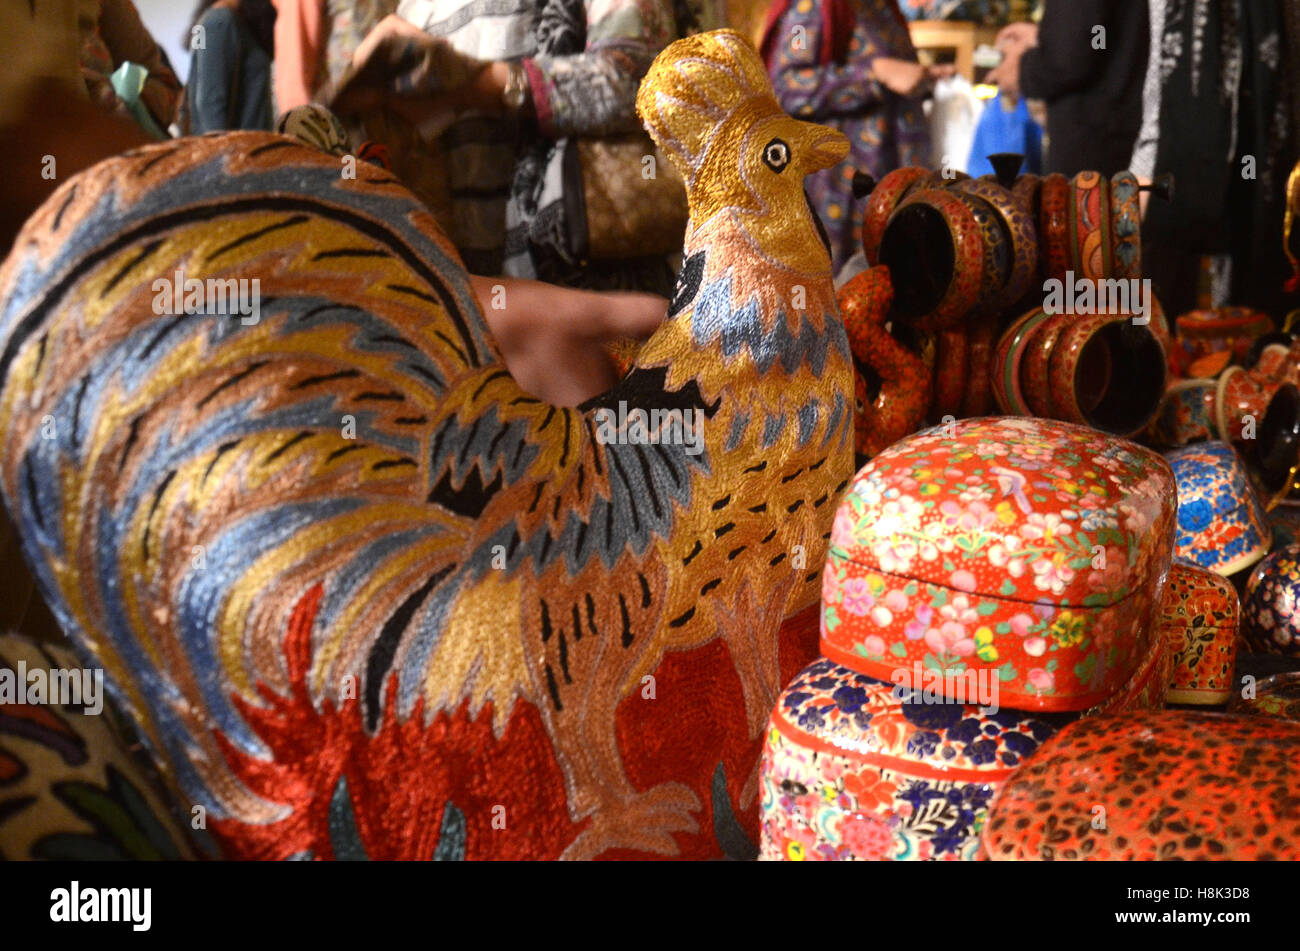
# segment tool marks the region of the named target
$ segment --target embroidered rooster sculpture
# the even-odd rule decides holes
[[[545,405],[519,389],[500,361],[455,252],[425,209],[384,171],[363,165],[346,178],[337,159],[273,134],[236,133],[166,142],[107,161],[70,181],[28,222],[0,276],[0,424],[6,434],[3,494],[39,582],[68,634],[95,659],[191,813],[204,816],[228,855],[244,857],[585,857],[633,854],[717,854],[732,803],[754,809],[759,737],[782,683],[781,620],[815,602],[831,517],[852,469],[852,369],[823,246],[805,204],[802,177],[846,156],[840,134],[786,117],[773,99],[761,61],[734,32],[681,40],[658,57],[639,93],[640,116],[687,181],[691,212],[684,266],[670,314],[618,388],[580,411]],[[702,445],[679,437],[672,410],[702,422]],[[681,677],[689,651],[704,674]],[[647,440],[647,419],[673,421]]]

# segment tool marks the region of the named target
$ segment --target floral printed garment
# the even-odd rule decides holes
[[[845,64],[819,65],[820,45],[831,40],[824,36],[819,0],[799,0],[791,5],[779,24],[771,67],[774,89],[783,108],[795,117],[837,128],[849,138],[852,151],[847,161],[807,178],[808,194],[826,229],[831,244],[834,269],[838,271],[856,250],[865,203],[853,201],[852,180],[855,171],[862,171],[879,178],[897,167],[927,164],[930,149],[929,130],[921,98],[905,99],[892,93],[871,77],[871,60],[883,56],[913,60],[917,58],[906,27],[887,0],[850,0],[856,24]],[[806,38],[801,44],[794,41],[799,34]]]

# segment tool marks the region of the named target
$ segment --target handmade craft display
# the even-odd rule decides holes
[[[1084,718],[1063,728],[1004,781],[993,801],[982,834],[982,854],[991,860],[1300,860],[1300,805],[1294,791],[1294,756],[1300,741],[1300,725],[1282,719],[1180,711]]]
[[[965,703],[939,697],[917,682],[883,682],[822,658],[801,672],[780,697],[769,724],[763,756],[761,858],[769,860],[930,860],[974,858],[990,801],[999,784],[1052,734],[1075,718],[1074,714],[1037,714],[981,707],[974,684]]]
[[[1246,582],[1243,598],[1242,636],[1251,651],[1300,657],[1300,545],[1293,544],[1270,554],[1258,564]]]
[[[1232,446],[1222,442],[1206,442],[1169,453],[1166,457],[1177,481],[1177,555],[1226,576],[1247,568],[1268,553],[1272,538],[1271,530],[1242,461]]]
[[[939,426],[907,438],[876,456],[853,480],[836,514],[822,588],[822,654],[838,663],[881,680],[914,663],[941,671],[978,670],[999,676],[1001,704],[1027,710],[1082,711],[1108,700],[1133,679],[1155,640],[1161,592],[1172,556],[1175,489],[1171,469],[1156,452],[1067,423],[1039,419],[985,418]]]
[[[813,603],[835,501],[852,474],[852,367],[823,246],[804,199],[803,176],[841,161],[849,146],[839,133],[790,119],[777,107],[761,60],[734,32],[714,32],[675,43],[659,56],[640,89],[638,114],[685,179],[691,211],[683,271],[668,316],[619,387],[578,411],[544,404],[520,389],[501,363],[458,257],[424,206],[383,170],[362,164],[355,179],[341,176],[337,157],[274,134],[240,133],[172,141],[113,158],[66,182],[27,224],[0,276],[0,424],[7,435],[2,491],[27,557],[65,630],[99,666],[184,804],[204,806],[209,827],[229,857],[443,858],[713,856],[755,847],[761,735],[782,682],[815,656],[813,644],[777,637],[782,620]]]
[[[1214,706],[1226,703],[1232,693],[1240,620],[1240,603],[1236,590],[1227,579],[1218,574],[1185,562],[1174,562],[1162,598],[1160,629],[1172,657],[1167,698],[1169,703]]]

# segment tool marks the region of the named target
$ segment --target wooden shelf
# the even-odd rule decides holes
[[[927,52],[933,54],[948,53],[953,57],[958,73],[972,83],[976,82],[976,71],[973,60],[975,49],[981,44],[993,44],[997,34],[997,28],[983,26],[972,22],[941,20],[922,20],[909,23],[912,42],[918,53]]]

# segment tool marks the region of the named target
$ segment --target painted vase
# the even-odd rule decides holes
[[[1171,570],[1162,601],[1160,624],[1163,638],[1168,643],[1172,658],[1167,699],[1169,703],[1212,706],[1226,703],[1231,695],[1240,619],[1240,602],[1235,588],[1223,576],[1184,562],[1176,562]]]
[[[1235,693],[1227,711],[1246,715],[1271,716],[1300,722],[1300,672],[1290,672],[1271,676],[1255,682],[1250,689],[1244,688]]]
[[[1154,640],[1160,594],[1172,555],[1175,487],[1169,466],[1151,450],[1078,426],[1047,420],[989,417],[939,426],[896,443],[860,470],[842,500],[832,528],[831,546],[823,578],[822,653],[839,663],[881,680],[916,663],[942,670],[972,669],[998,672],[1002,705],[1029,710],[1082,711],[1108,700],[1132,680]]]
[[[1216,382],[1210,379],[1177,380],[1167,388],[1146,435],[1151,444],[1163,448],[1180,448],[1190,444],[1215,438],[1217,433],[1215,420]]]
[[[982,851],[990,860],[1300,860],[1300,812],[1294,788],[1295,754],[1300,745],[1300,725],[1281,719],[1173,710],[1147,713],[1085,718],[1063,728],[1001,784],[982,832]]]
[[[823,658],[803,670],[779,697],[766,734],[761,771],[761,860],[935,860],[972,858],[996,787],[1047,738],[1076,717],[1071,714],[1035,714],[966,703],[945,702],[919,681],[884,683]]]
[[[1226,575],[1248,568],[1268,552],[1271,542],[1271,531],[1240,457],[1230,445],[1213,440],[1166,454],[1177,483],[1177,554],[1201,567]]]
[[[1247,580],[1243,597],[1243,613],[1242,634],[1246,645],[1254,652],[1300,657],[1300,545],[1292,545],[1274,552],[1260,562]]]

